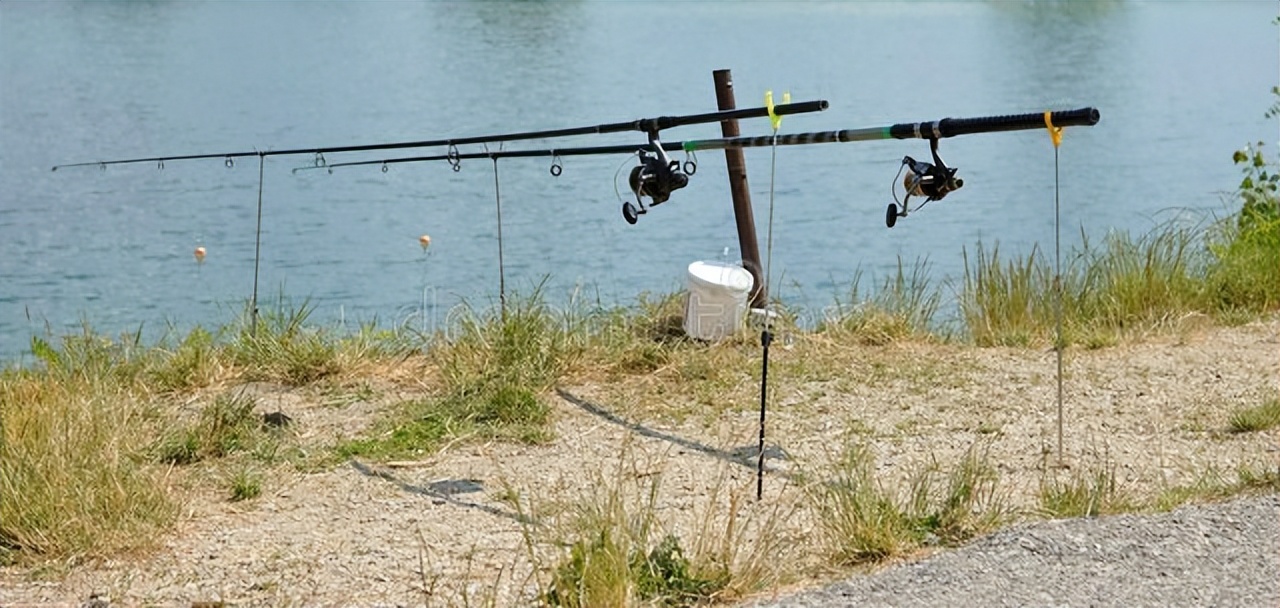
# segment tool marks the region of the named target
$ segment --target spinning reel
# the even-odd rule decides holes
[[[671,193],[687,185],[689,178],[696,170],[696,164],[687,161],[683,171],[678,161],[671,160],[656,137],[651,137],[650,144],[653,152],[642,149],[638,150],[639,164],[630,171],[629,186],[636,199],[636,203],[624,202],[622,210],[624,218],[629,224],[636,224],[640,216],[648,212],[642,197],[649,197],[651,201],[650,206],[656,206],[668,200]]]
[[[896,202],[888,204],[886,212],[886,225],[890,228],[894,227],[898,217],[906,217],[910,211],[918,211],[928,202],[942,199],[949,193],[963,186],[963,180],[955,176],[957,168],[948,168],[938,154],[938,139],[930,138],[930,147],[933,163],[917,161],[910,156],[903,156],[902,167],[909,170],[903,179],[903,186],[906,192],[905,196],[901,203],[897,202],[896,186],[897,180],[896,175],[890,189]],[[924,196],[926,200],[913,210],[909,206],[909,199],[913,196]],[[898,175],[902,175],[901,167]]]

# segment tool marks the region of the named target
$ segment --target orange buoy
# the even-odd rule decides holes
[[[424,251],[430,246],[431,241],[431,237],[427,234],[423,234],[418,239],[420,245]]]
[[[203,262],[206,256],[206,249],[201,246],[194,249],[194,256],[198,264]]]

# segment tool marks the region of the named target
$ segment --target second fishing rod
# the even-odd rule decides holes
[[[81,162],[52,166],[54,172],[61,168],[95,166],[102,168],[112,165],[143,163],[157,163],[161,168],[166,161],[209,159],[224,159],[230,167],[236,158],[312,154],[316,156],[315,165],[326,166],[324,154],[436,147],[448,147],[451,153],[457,154],[457,146],[540,139],[548,139],[584,135],[635,132],[647,133],[654,140],[660,131],[681,126],[739,119],[767,117],[771,112],[775,115],[787,115],[823,111],[829,106],[826,100],[816,100],[769,107],[747,108],[695,114],[638,119],[630,121],[566,128],[428,140],[257,151],[245,151],[156,156],[101,161]]]

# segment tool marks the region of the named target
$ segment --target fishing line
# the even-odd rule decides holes
[[[420,313],[420,320],[421,334],[424,338],[427,334],[427,327],[428,305],[427,298],[429,286],[428,279],[428,259],[431,254],[429,250],[430,244],[430,237],[425,234],[419,237],[419,241],[422,251],[419,259],[419,263],[421,270],[420,276],[422,289],[422,301]]]
[[[506,318],[505,277],[503,249],[502,219],[498,164],[498,158],[495,156],[491,156],[494,172],[495,200],[497,223],[498,257],[500,286],[500,298],[501,318],[505,324]]]
[[[263,200],[264,163],[266,154],[259,151],[259,175],[256,230],[253,290],[251,298],[251,335],[256,336],[256,331],[258,312],[257,299],[258,293],[261,241],[261,235]],[[228,157],[225,162],[228,168],[233,167],[233,161]]]
[[[621,197],[620,190],[618,186],[618,178],[624,168],[631,163],[633,158],[637,156],[639,152],[633,152],[619,164],[615,172],[613,181],[615,189],[615,195],[619,203],[624,201],[623,197]]]

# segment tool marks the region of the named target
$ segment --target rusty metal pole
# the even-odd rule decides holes
[[[744,267],[753,277],[755,286],[750,302],[750,308],[765,308],[768,300],[768,286],[763,283],[763,274],[747,178],[744,155],[741,148],[732,147],[725,149],[726,163],[737,227],[742,263]],[[712,71],[719,110],[737,109],[733,89],[731,71],[726,69]],[[721,120],[722,134],[725,138],[738,137],[740,133],[737,119]]]

